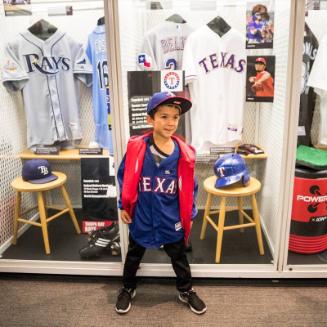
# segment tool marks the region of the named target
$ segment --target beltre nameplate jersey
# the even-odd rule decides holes
[[[64,33],[58,30],[44,41],[27,31],[18,35],[17,39],[7,45],[5,63],[3,70],[3,85],[10,90],[22,90],[27,122],[27,144],[29,148],[39,145],[50,145],[58,141],[80,140],[82,136],[79,114],[78,79],[87,85],[91,83],[92,71],[82,46]]]
[[[221,37],[206,25],[204,25],[189,35],[185,45],[183,57],[183,69],[185,72],[186,84],[189,84],[190,93],[193,104],[192,110],[190,111],[191,123],[192,145],[196,148],[198,152],[204,152],[208,151],[207,144],[214,145],[222,145],[241,140],[243,125],[243,113],[245,89],[246,65],[245,37],[239,32],[232,28]]]
[[[169,21],[164,21],[147,32],[144,38],[142,49],[137,59],[140,69],[145,70],[159,70],[168,69],[177,70],[181,69],[184,46],[188,36],[192,31],[191,27],[186,23],[176,23]]]
[[[95,140],[100,146],[108,149],[109,153],[113,153],[112,136],[111,124],[109,84],[108,65],[105,36],[105,25],[98,25],[89,36],[86,52],[89,60],[92,65],[93,73],[92,98],[93,104],[93,113],[95,125]]]

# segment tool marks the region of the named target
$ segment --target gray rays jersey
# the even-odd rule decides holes
[[[29,148],[38,145],[52,145],[57,141],[78,140],[82,138],[80,125],[79,110],[78,79],[88,86],[92,79],[92,69],[84,54],[83,47],[64,33],[57,30],[54,34],[44,41],[27,31],[18,35],[16,40],[8,44],[5,51],[6,55],[2,81],[5,87],[10,90],[22,90],[27,122],[27,144]]]
[[[181,69],[184,46],[186,40],[188,36],[192,31],[192,30],[187,23],[176,23],[169,21],[164,21],[146,33],[143,43],[141,52],[138,56],[138,63],[141,69],[144,70]]]

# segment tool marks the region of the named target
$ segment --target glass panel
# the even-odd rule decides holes
[[[303,44],[302,71],[302,79],[300,101],[300,110],[298,128],[298,140],[297,144],[294,186],[289,245],[288,264],[297,265],[307,264],[326,265],[327,261],[327,209],[326,205],[327,183],[327,119],[325,102],[327,91],[327,85],[325,81],[325,48],[327,30],[323,21],[327,18],[327,1],[306,1],[306,8]]]
[[[3,259],[36,260],[80,261],[84,260],[114,262],[121,262],[119,235],[117,220],[117,200],[113,164],[112,129],[110,117],[110,110],[107,55],[103,1],[78,1],[62,2],[33,0],[29,1],[1,1],[1,11],[0,22],[1,30],[0,53],[2,69],[2,82],[0,86],[1,109],[0,132],[0,215],[0,253]],[[39,207],[22,215],[26,228],[19,224],[17,244],[12,246],[15,211],[15,204],[17,211],[23,212],[34,206]],[[75,218],[72,210],[64,212],[62,216],[57,216],[56,211],[72,204],[77,221],[72,222]],[[44,212],[44,203],[51,207]],[[21,194],[20,202],[15,190]],[[64,182],[68,195],[62,188]],[[61,172],[56,180],[56,172]],[[42,231],[39,221],[41,215]],[[89,235],[95,229],[99,230]]]
[[[139,135],[147,130],[146,107],[152,93],[168,90],[191,99],[193,106],[188,114],[181,118],[178,133],[197,149],[195,173],[200,187],[196,202],[199,211],[192,228],[191,243],[188,254],[190,263],[212,264],[218,262],[225,264],[271,264],[279,238],[281,162],[284,127],[284,118],[287,113],[286,95],[287,68],[285,63],[288,56],[290,7],[290,1],[261,1],[259,6],[256,1],[154,1],[119,1],[120,47],[122,67],[124,118],[129,129],[125,131],[127,140],[130,135]],[[214,198],[210,209],[217,210],[222,208],[221,199],[227,197],[226,207],[235,211],[226,213],[225,229],[223,233],[221,257],[217,249],[218,213],[212,213],[205,233],[203,227],[204,210],[210,191]],[[245,186],[248,176],[244,168],[240,168],[238,177],[227,178],[223,174],[226,162],[218,162],[215,171],[222,184],[215,186],[214,164],[218,158],[230,158],[234,151],[232,167],[244,165],[238,155],[245,159],[250,176],[261,182],[261,190],[257,192],[252,179],[250,185]],[[258,215],[261,220],[261,228],[254,229],[254,222],[238,215],[237,210],[242,203],[245,212],[252,219],[252,203],[250,197],[240,196],[249,187],[258,200]],[[163,251],[148,250],[143,262],[169,263],[169,258]],[[153,216],[148,230],[150,239],[158,232],[152,225],[162,224],[157,216]],[[230,230],[229,226],[240,222],[244,219],[244,224],[251,223],[243,229]],[[264,254],[258,247],[262,228]],[[234,185],[226,187],[233,193],[225,194],[225,186],[230,183]],[[136,231],[131,234],[140,241]]]

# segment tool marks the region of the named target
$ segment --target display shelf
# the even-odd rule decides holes
[[[214,154],[203,155],[201,154],[196,156],[196,162],[212,162],[216,161],[218,157],[218,154],[212,155]],[[250,154],[246,155],[242,154],[240,155],[246,160],[260,160],[267,159],[268,157],[267,153],[265,152],[261,154]],[[219,155],[223,155],[228,153],[220,153]],[[260,149],[262,149],[263,150],[261,146]]]
[[[314,147],[318,149],[325,150],[327,151],[327,146],[325,145],[314,145]]]
[[[40,158],[50,160],[79,160],[82,158],[100,158],[109,157],[109,151],[105,149],[103,150],[103,154],[101,155],[80,155],[79,153],[79,149],[70,149],[66,150],[62,150],[58,152],[60,153],[56,155],[42,154],[36,154],[34,153],[30,150],[25,150],[18,155],[22,159],[36,159]]]
[[[264,154],[259,154],[257,155],[253,154],[245,155],[241,155],[245,160],[250,159],[248,160],[256,159],[260,160],[263,159],[267,159],[268,156],[267,153],[262,153]]]

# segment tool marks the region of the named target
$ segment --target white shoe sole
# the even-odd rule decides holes
[[[188,301],[182,298],[180,294],[179,295],[178,297],[180,301],[184,303],[189,305],[189,309],[190,308],[193,313],[194,311],[194,313],[199,315],[205,313],[207,309],[207,308],[206,306],[203,310],[199,311],[195,310],[188,302]]]
[[[130,303],[127,309],[123,310],[121,309],[117,309],[117,307],[115,307],[115,310],[117,313],[124,314],[129,312],[131,308],[131,303]],[[136,294],[136,290],[134,289],[133,293],[131,295],[131,299],[133,299],[134,298]]]

